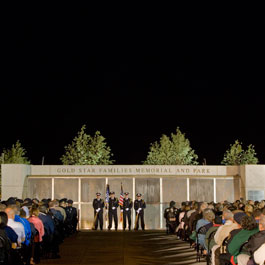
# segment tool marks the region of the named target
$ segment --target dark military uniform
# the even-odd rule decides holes
[[[175,233],[176,228],[178,224],[178,217],[179,213],[177,208],[175,206],[175,201],[170,201],[169,207],[165,209],[164,213],[164,217],[166,220],[166,228],[167,234],[171,233]]]
[[[166,219],[166,223],[167,233],[169,234],[173,234],[175,233],[178,222],[177,218],[178,214],[178,209],[174,207],[168,207],[167,209],[166,207],[164,214],[164,218]]]
[[[97,217],[95,221],[95,230],[97,230],[98,224],[98,222],[100,226],[100,230],[103,230],[103,214],[104,204],[104,200],[100,198],[100,199],[95,198],[93,201],[94,214],[94,218],[95,217],[97,213]]]
[[[123,210],[123,228],[125,231],[127,224],[127,218],[128,220],[128,227],[130,231],[131,229],[131,211],[133,204],[132,200],[129,197],[128,199],[124,198],[123,203],[123,207],[120,208]]]
[[[66,213],[66,220],[68,233],[75,233],[78,221],[77,210],[76,208],[71,206],[67,206],[65,209]],[[68,200],[68,203],[71,204],[74,202],[72,200]]]
[[[134,208],[136,212],[135,215],[136,213],[136,219],[138,214],[138,221],[137,219],[135,230],[138,230],[139,226],[139,218],[141,221],[141,226],[143,231],[145,229],[144,216],[144,209],[146,208],[146,204],[144,200],[142,199],[138,200],[138,199],[134,201]]]
[[[109,199],[109,212],[108,214],[109,218],[109,222],[108,229],[110,230],[112,227],[112,220],[114,217],[115,229],[116,231],[118,227],[118,226],[117,207],[118,209],[119,203],[119,202],[117,198],[115,196],[114,199],[110,198]]]

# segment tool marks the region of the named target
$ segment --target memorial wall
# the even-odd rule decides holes
[[[80,220],[80,228],[85,229],[91,229],[93,220],[93,213],[92,202],[95,197],[95,192],[101,192],[104,200],[105,199],[106,187],[108,183],[111,191],[115,191],[116,197],[120,197],[121,182],[123,186],[123,190],[130,193],[129,197],[135,199],[136,192],[142,193],[144,199],[147,205],[145,212],[146,229],[159,229],[165,227],[163,215],[164,210],[168,205],[171,200],[176,201],[178,206],[184,201],[196,200],[197,201],[220,201],[224,200],[233,201],[249,194],[256,194],[261,191],[264,197],[265,184],[264,180],[264,189],[260,186],[248,180],[247,174],[256,172],[257,168],[237,167],[215,166],[120,166],[50,166],[16,165],[6,164],[2,166],[2,191],[3,199],[13,196],[25,198],[26,197],[48,198],[55,199],[65,198],[72,199],[79,212]],[[265,168],[264,165],[259,176],[260,180],[265,179]],[[133,222],[135,217],[133,213]]]

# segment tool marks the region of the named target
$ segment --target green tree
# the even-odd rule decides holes
[[[3,150],[0,162],[2,164],[30,164],[30,162],[26,156],[26,151],[22,146],[19,140],[14,144],[12,145],[11,149],[5,149]]]
[[[258,158],[255,156],[257,155],[255,151],[254,146],[250,144],[247,148],[247,150],[243,150],[242,143],[240,143],[237,139],[234,144],[231,144],[229,149],[227,150],[221,163],[221,164],[228,165],[238,165],[253,164],[257,164],[258,162]]]
[[[113,155],[109,146],[107,146],[106,139],[97,130],[94,136],[87,135],[85,131],[87,126],[83,125],[77,135],[73,140],[71,144],[67,145],[65,148],[65,153],[60,159],[64,165],[108,165],[113,164],[114,160],[110,160]]]
[[[176,134],[172,133],[170,137],[166,136],[167,135],[162,135],[159,142],[155,142],[151,144],[147,157],[143,164],[150,165],[195,165],[199,163],[197,161],[198,157],[193,150],[190,145],[190,141],[186,138],[184,133],[181,132],[179,128],[176,129]]]
[[[4,149],[0,158],[0,189],[1,187],[1,164],[30,164],[30,162],[26,156],[26,151],[22,146],[19,140],[14,144],[12,145],[11,149]],[[0,193],[0,198],[1,196],[1,191]]]

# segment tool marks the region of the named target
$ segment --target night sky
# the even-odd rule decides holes
[[[165,21],[143,22],[128,19],[118,20],[101,19],[93,20],[85,10],[69,10],[65,12],[54,9],[22,14],[17,9],[4,24],[2,57],[1,100],[1,126],[0,149],[8,148],[19,139],[28,152],[28,156],[33,164],[40,164],[44,155],[46,164],[61,164],[59,159],[64,152],[64,146],[71,142],[83,124],[87,124],[87,132],[92,135],[97,129],[105,136],[113,152],[117,164],[140,164],[146,157],[150,143],[158,140],[162,134],[169,134],[175,131],[177,126],[185,133],[199,157],[200,164],[206,159],[208,165],[220,164],[224,153],[231,143],[238,139],[245,145],[254,144],[261,164],[265,162],[265,136],[264,49],[261,44],[265,22],[245,16],[228,18],[224,21],[215,21],[201,18],[180,23],[172,18]]]

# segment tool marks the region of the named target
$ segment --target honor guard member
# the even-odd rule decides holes
[[[66,220],[68,227],[68,232],[71,234],[76,232],[76,229],[78,221],[77,210],[76,208],[72,206],[73,204],[73,200],[69,199],[68,201],[67,199],[67,205],[68,205],[65,210],[66,212]]]
[[[131,211],[133,204],[132,200],[128,197],[129,193],[130,192],[126,192],[124,193],[125,197],[123,201],[123,207],[121,207],[121,212],[123,212],[123,230],[125,230],[127,225],[127,218],[128,220],[128,227],[130,231],[131,229]]]
[[[101,193],[97,192],[96,194],[96,198],[93,200],[94,216],[96,218],[95,220],[94,229],[97,230],[98,224],[99,222],[100,230],[103,230],[103,217],[104,201],[105,200],[101,199]]]
[[[112,220],[114,217],[115,229],[116,231],[118,227],[118,226],[117,207],[118,209],[119,203],[119,202],[117,198],[115,196],[115,192],[110,192],[109,205],[109,214],[108,212],[109,218],[109,222],[108,229],[109,231],[112,227]]]
[[[145,230],[144,215],[144,209],[146,208],[146,204],[144,200],[141,198],[142,194],[138,193],[136,195],[137,199],[134,202],[134,208],[136,212],[136,217],[135,230],[138,230],[139,226],[139,219],[141,220],[141,224],[142,230]]]

